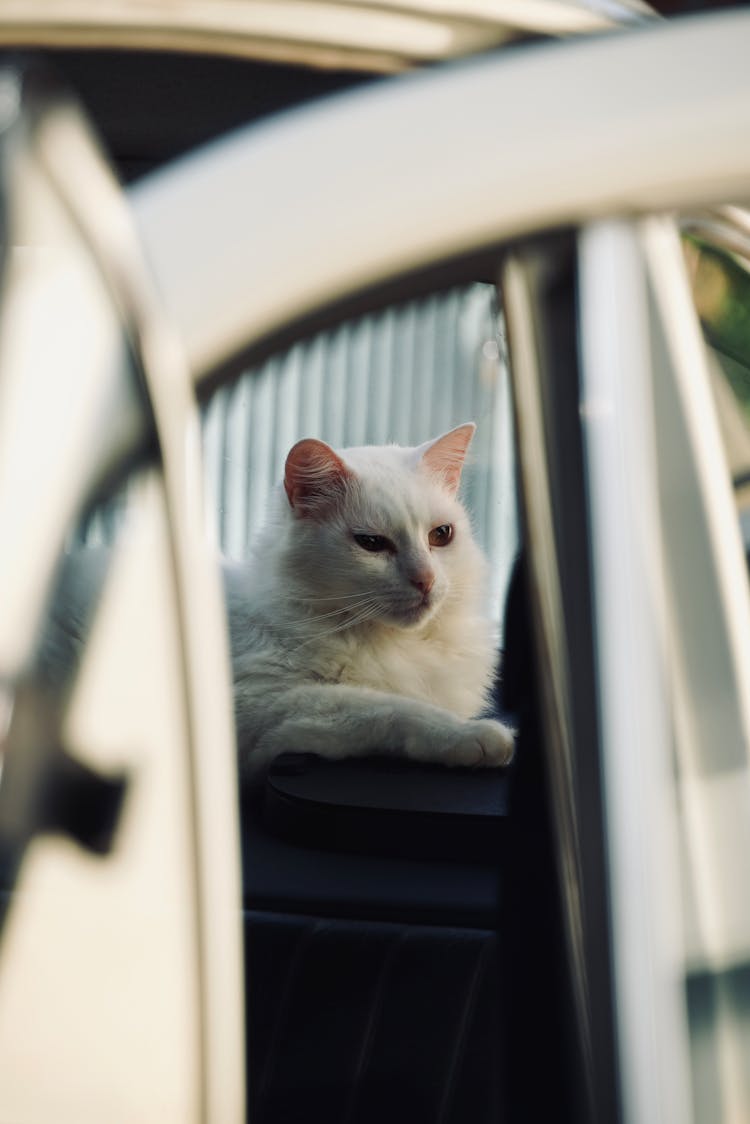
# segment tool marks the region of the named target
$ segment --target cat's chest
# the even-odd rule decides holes
[[[466,717],[472,716],[481,710],[491,670],[491,654],[488,645],[459,645],[414,634],[396,637],[372,638],[369,643],[352,644],[338,651],[336,664],[330,668],[337,682],[365,687],[431,702]]]

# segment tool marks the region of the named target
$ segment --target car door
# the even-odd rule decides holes
[[[241,933],[238,922],[239,860],[231,705],[218,584],[201,539],[201,478],[185,472],[183,451],[199,420],[179,348],[158,313],[126,205],[78,109],[46,74],[14,62],[0,70],[2,257],[0,372],[0,532],[4,545],[0,582],[2,591],[0,848],[2,887],[0,918],[0,1115],[12,1120],[239,1120],[244,1112]],[[109,551],[88,551],[84,566],[76,569],[70,549],[92,509],[121,504],[128,491],[127,524],[112,532]]]
[[[665,512],[664,466],[649,451],[674,411],[651,405],[655,388],[681,385],[684,356],[667,363],[660,340],[696,314],[667,295],[681,284],[672,219],[643,217],[745,197],[748,181],[743,145],[748,100],[739,46],[747,17],[738,14],[594,42],[540,48],[352,96],[220,143],[210,153],[133,189],[135,212],[167,305],[183,331],[200,394],[263,362],[298,363],[301,388],[319,332],[359,332],[364,314],[381,315],[467,284],[489,286],[507,318],[525,554],[520,635],[534,639],[522,660],[515,817],[508,818],[508,847],[497,846],[492,903],[458,992],[468,997],[490,954],[508,991],[495,991],[494,1070],[478,1101],[490,1119],[502,1102],[511,1115],[556,1100],[573,1119],[685,1119],[691,1102],[684,989],[667,903],[680,879],[673,821],[659,817],[672,748],[686,730],[673,694],[676,634],[668,629],[664,585],[677,580],[652,542],[675,549]],[[464,895],[473,876],[434,855],[416,869],[398,848],[386,867],[358,860],[341,876],[342,859],[320,825],[295,823],[292,842],[246,818],[246,871],[266,878],[266,893],[249,884],[247,905],[251,1072],[257,1060],[258,1118],[280,1119],[291,1106],[323,1096],[327,1112],[357,1120],[369,1104],[398,1118],[400,1089],[410,1119],[450,1118],[470,1052],[448,1035],[432,1054],[427,1030],[437,1023],[464,1035],[476,1010],[430,993],[443,968],[406,969],[384,937],[364,989],[337,1030],[349,1047],[344,1075],[330,1075],[338,1049],[325,1056],[326,996],[338,998],[336,941],[377,945],[378,910],[402,934],[418,923],[420,941],[429,936],[419,909],[430,870],[435,876],[434,906],[456,873]],[[746,612],[747,592],[737,580],[738,531],[705,541],[695,526],[696,541],[733,573],[733,599]],[[732,632],[738,673],[725,704],[745,747],[742,629]],[[466,921],[455,895],[440,915],[439,949],[442,966]],[[385,806],[356,849],[381,862]],[[529,1056],[548,1012],[546,1088]],[[330,815],[373,785],[365,770],[344,796],[325,796]],[[701,454],[678,435],[669,451],[685,469]],[[282,799],[304,802],[312,792],[278,779]],[[406,1040],[420,1044],[410,1064],[397,1061]],[[330,870],[308,894],[305,871]],[[726,514],[728,484],[715,480],[716,495]],[[390,1024],[383,1011],[403,997],[405,1006]],[[253,961],[267,991],[252,996]],[[670,1064],[661,1068],[656,1043],[669,1043]],[[321,962],[331,990],[314,990]],[[594,379],[600,370],[613,380],[604,395]],[[512,970],[497,949],[517,951]],[[499,450],[494,438],[488,447],[489,471]],[[254,1003],[268,1012],[252,1027]],[[505,653],[510,679],[517,655]]]
[[[130,197],[162,297],[184,341],[196,388],[206,402],[206,440],[217,497],[226,499],[225,544],[244,546],[251,523],[238,518],[243,472],[261,490],[295,424],[374,425],[382,419],[411,439],[421,393],[447,415],[468,403],[488,421],[473,486],[473,502],[486,505],[487,550],[508,556],[514,528],[525,556],[513,576],[497,567],[497,617],[504,620],[504,676],[518,721],[517,767],[511,779],[345,765],[327,771],[307,758],[282,761],[243,812],[250,1105],[255,1118],[511,1119],[561,1115],[576,1119],[708,1119],[743,1108],[742,910],[726,913],[732,893],[713,894],[721,849],[679,857],[681,825],[669,783],[674,751],[730,743],[736,794],[745,792],[747,598],[739,533],[678,240],[672,209],[708,207],[747,195],[746,16],[732,16],[596,42],[552,46],[392,84],[227,140],[136,187]],[[185,377],[159,400],[175,505],[199,491],[195,421],[180,396]],[[686,966],[680,878],[694,889],[694,862],[701,877],[698,918],[709,936]],[[206,911],[192,933],[216,969],[234,962],[211,942],[221,926]],[[521,517],[498,536],[493,497],[514,509],[508,464],[519,483]],[[408,356],[437,343],[450,362],[426,376]],[[214,885],[232,843],[202,855],[203,888]],[[225,728],[200,717],[206,686],[192,678],[193,715],[207,740]],[[220,1063],[221,1019],[190,1022]],[[215,840],[232,824],[230,789],[213,803]],[[725,786],[685,784],[692,810]],[[711,1021],[711,974],[730,1017]],[[729,674],[718,674],[698,658],[703,638]],[[193,615],[181,640],[194,656],[202,635]],[[247,369],[251,374],[213,402],[209,392]],[[743,903],[741,862],[728,882]],[[371,391],[397,408],[370,412]],[[703,827],[724,823],[719,799]],[[401,353],[407,374],[396,382],[392,359]],[[202,522],[188,504],[183,533]],[[381,341],[371,359],[362,341],[375,333]],[[511,385],[502,363],[507,330]],[[696,606],[713,605],[699,629]],[[266,436],[278,452],[257,456]],[[516,445],[508,441],[511,397]],[[240,983],[222,974],[224,994]],[[709,1093],[700,1077],[708,1056]]]

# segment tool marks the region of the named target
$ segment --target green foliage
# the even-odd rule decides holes
[[[691,269],[694,295],[697,309],[707,340],[714,349],[731,361],[722,365],[731,387],[747,418],[750,419],[750,273],[728,253],[694,238],[687,238],[686,252]]]

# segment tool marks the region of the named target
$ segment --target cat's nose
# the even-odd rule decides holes
[[[410,578],[411,584],[425,596],[428,594],[434,585],[435,577],[434,573],[427,571],[422,571]]]

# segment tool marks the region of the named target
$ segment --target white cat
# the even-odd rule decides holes
[[[467,765],[503,765],[513,754],[513,733],[497,721],[475,718],[485,708],[497,661],[492,627],[482,609],[486,563],[471,534],[468,516],[456,496],[466,451],[476,428],[467,423],[417,448],[390,446],[335,450],[315,439],[301,440],[287,455],[284,483],[273,496],[269,521],[255,543],[251,563],[226,570],[241,771],[247,777],[282,751],[309,751],[331,758],[378,753],[402,754],[412,759]]]

